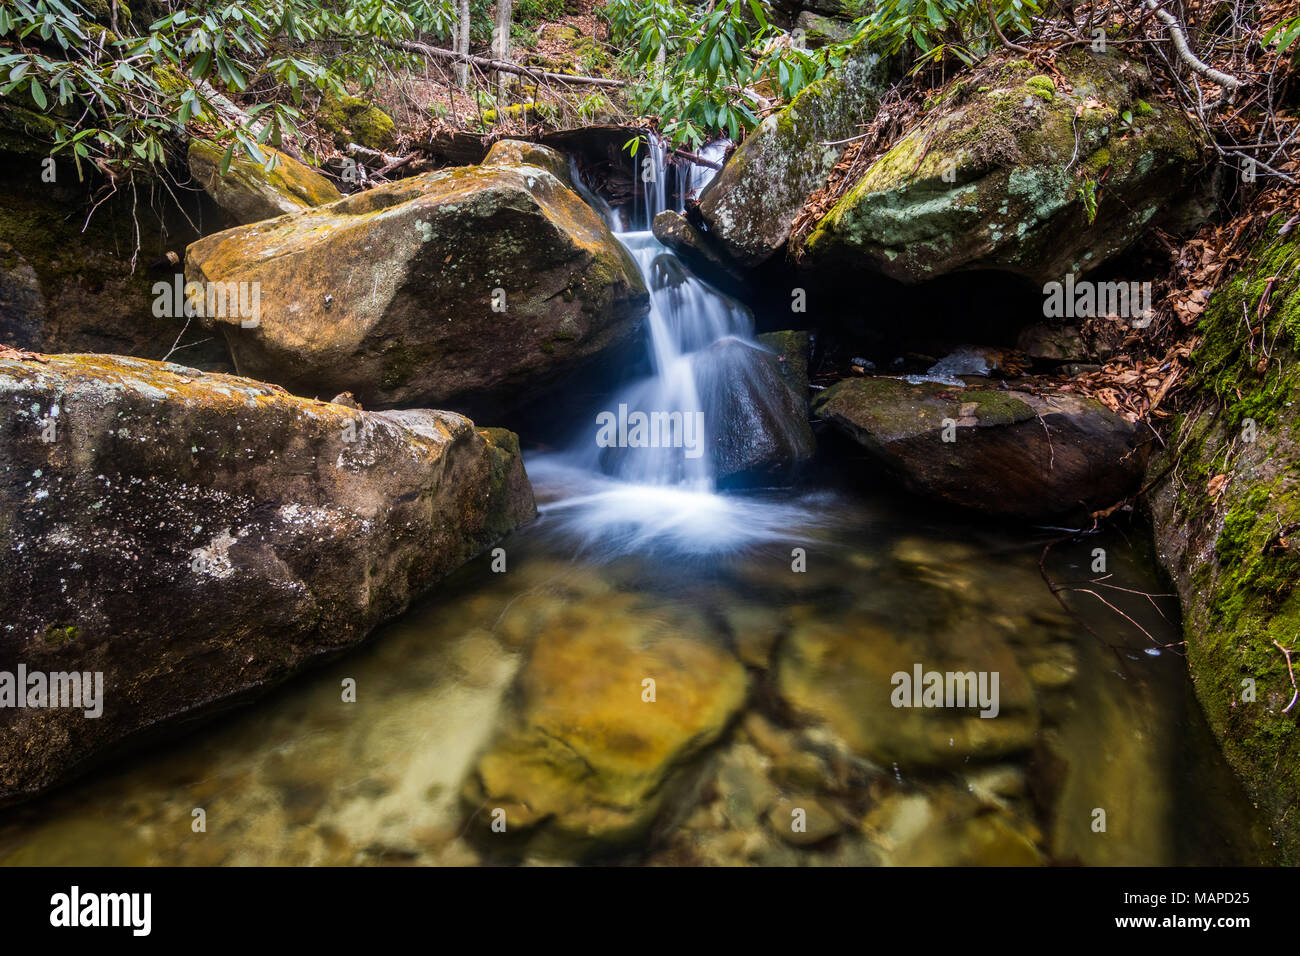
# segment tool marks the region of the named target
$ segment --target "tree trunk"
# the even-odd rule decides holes
[[[507,63],[510,58],[510,39],[512,12],[512,0],[496,0],[496,24],[494,32],[494,58]],[[496,77],[498,108],[498,116],[505,105],[506,89],[506,74],[498,71]]]
[[[458,0],[458,27],[455,47],[456,51],[467,58],[469,54],[470,24],[470,0]],[[462,88],[467,88],[469,84],[469,64],[467,60],[461,60],[456,67],[457,81]]]

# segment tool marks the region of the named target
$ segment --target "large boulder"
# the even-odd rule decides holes
[[[665,246],[673,251],[695,275],[733,296],[743,296],[751,284],[747,274],[716,248],[709,237],[676,210],[666,209],[656,215],[652,224],[653,235]]]
[[[808,86],[783,110],[768,117],[750,133],[700,197],[699,209],[708,228],[709,239],[727,256],[744,268],[753,269],[774,256],[787,243],[794,221],[810,194],[824,185],[850,139],[874,116],[890,74],[885,62],[867,48],[865,39],[850,50],[839,70]]]
[[[366,405],[440,405],[492,407],[526,398],[528,392],[610,351],[636,340],[649,300],[634,263],[595,212],[547,168],[500,159],[490,166],[450,169],[400,180],[307,212],[222,232],[194,243],[186,253],[186,277],[206,289],[260,289],[260,315],[252,321],[228,308],[206,318],[224,332],[239,372],[281,385],[298,394],[328,396],[347,389]]]
[[[338,200],[342,195],[329,180],[292,157],[270,147],[261,148],[275,159],[275,167],[270,169],[237,151],[225,175],[221,171],[224,149],[215,143],[197,139],[191,141],[188,152],[190,172],[222,212],[230,225],[240,225],[301,211]]]
[[[875,162],[822,219],[805,240],[803,263],[811,268],[865,267],[910,284],[960,270],[1003,270],[1042,284],[1100,267],[1127,249],[1155,222],[1183,228],[1203,211],[1206,187],[1196,176],[1205,163],[1198,133],[1176,105],[1142,99],[1152,85],[1143,65],[1116,52],[1099,54],[1077,48],[1058,57],[1059,78],[1039,73],[1031,63],[998,55],[947,84],[916,126]]]
[[[1094,400],[1065,391],[992,390],[881,377],[842,380],[820,394],[812,410],[861,445],[913,492],[993,515],[1034,521],[1113,505],[1138,489],[1149,445],[1149,430],[1125,420]]]
[[[756,341],[776,356],[782,377],[801,401],[806,403],[810,385],[809,363],[810,359],[811,337],[809,332],[802,330],[783,330],[756,335]]]
[[[1201,325],[1202,343],[1192,357],[1195,376],[1164,453],[1150,463],[1150,505],[1159,557],[1180,593],[1189,668],[1198,699],[1230,762],[1270,821],[1285,863],[1300,864],[1300,734],[1296,728],[1295,652],[1300,631],[1300,407],[1300,274],[1294,269],[1300,249],[1295,232],[1281,234],[1287,215],[1274,218],[1238,273],[1212,296]]]
[[[30,675],[60,673],[103,674],[98,707],[0,707],[0,803],[20,799],[76,774],[98,755],[150,730],[170,728],[282,681],[309,663],[358,644],[380,623],[402,612],[417,594],[535,513],[513,434],[478,430],[466,417],[440,411],[365,412],[343,405],[300,399],[255,381],[139,359],[97,355],[54,355],[33,360],[0,359],[0,525],[3,529],[0,592],[0,702],[21,666]]]

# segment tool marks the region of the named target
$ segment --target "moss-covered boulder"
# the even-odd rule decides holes
[[[383,110],[361,98],[347,95],[340,96],[331,93],[324,96],[314,117],[318,126],[333,136],[336,147],[344,148],[349,142],[383,152],[391,151],[397,143],[394,121]]]
[[[504,811],[505,831],[489,832],[484,841],[499,852],[509,845],[521,852],[566,858],[598,856],[643,839],[681,778],[680,770],[720,735],[746,699],[745,667],[725,649],[706,620],[692,613],[646,614],[634,596],[615,592],[567,606],[542,626],[519,682],[517,711],[478,763],[463,796],[475,823],[485,832],[492,830],[495,810]]]
[[[699,208],[712,238],[725,254],[741,266],[753,269],[769,259],[785,246],[796,217],[811,193],[824,185],[850,139],[873,117],[890,74],[886,64],[867,48],[864,40],[847,55],[838,71],[808,86],[782,111],[768,117],[752,131],[701,195]]]
[[[92,707],[0,708],[0,803],[25,797],[69,777],[107,749],[151,730],[170,728],[280,682],[309,663],[357,644],[377,625],[403,611],[417,594],[535,513],[512,436],[479,431],[463,416],[435,411],[370,412],[304,399],[247,379],[143,360],[101,355],[52,355],[40,360],[0,360],[0,529],[1,670],[102,673],[102,698]]]
[[[914,492],[988,514],[1030,520],[1086,512],[1114,504],[1138,489],[1151,437],[1147,428],[1133,425],[1092,399],[1062,391],[992,390],[880,377],[843,380],[819,394],[812,411],[865,448],[889,471]]]
[[[632,343],[648,310],[648,297],[634,263],[597,214],[547,168],[520,163],[451,169],[400,180],[310,211],[218,233],[189,246],[186,258],[186,278],[210,288],[259,289],[260,315],[253,321],[230,310],[205,317],[223,330],[240,373],[283,385],[295,393],[327,397],[347,389],[366,406],[426,405],[496,409],[616,348]]]
[[[1189,667],[1198,697],[1227,757],[1257,804],[1269,815],[1285,862],[1300,863],[1300,709],[1284,649],[1292,652],[1292,668],[1300,664],[1295,652],[1300,626],[1300,425],[1300,244],[1294,232],[1280,234],[1286,216],[1274,218],[1241,270],[1214,294],[1201,325],[1203,341],[1193,356],[1195,378],[1185,413],[1177,422],[1165,454],[1150,463],[1151,480],[1159,480],[1149,498],[1159,555],[1181,595]]]
[[[777,16],[788,22],[795,22],[802,13],[809,12],[822,16],[844,20],[852,20],[868,12],[872,0],[773,0],[771,7]]]
[[[822,15],[811,10],[804,10],[795,18],[794,29],[800,32],[805,46],[814,49],[830,44],[843,42],[851,38],[856,31],[850,22]]]
[[[1064,80],[1039,73],[1029,62],[998,55],[949,83],[932,101],[918,124],[876,161],[821,220],[804,243],[804,262],[811,267],[864,266],[910,284],[960,270],[1002,270],[1042,284],[1099,267],[1129,248],[1153,222],[1185,226],[1204,206],[1206,186],[1197,178],[1203,164],[1203,150],[1192,123],[1171,103],[1150,104],[1142,98],[1151,83],[1143,65],[1118,53],[1097,54],[1077,47],[1056,60]]]
[[[189,167],[192,175],[225,215],[229,225],[241,225],[323,205],[342,198],[341,193],[328,179],[291,157],[270,147],[261,147],[276,160],[272,169],[238,152],[226,173],[220,173],[224,149],[211,141],[191,140],[188,152]]]

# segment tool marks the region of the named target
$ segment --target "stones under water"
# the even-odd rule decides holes
[[[418,606],[359,652],[308,675],[222,723],[0,816],[0,862],[7,864],[449,864],[600,861],[693,864],[1232,864],[1268,859],[1267,848],[1195,705],[1177,645],[1176,602],[1088,584],[1149,631],[1149,638],[1082,590],[1061,592],[1080,620],[1061,609],[1039,572],[1046,536],[935,516],[896,495],[849,499],[832,490],[717,498],[748,509],[750,536],[724,552],[695,549],[679,535],[641,541],[632,553],[583,546],[573,498],[572,473],[532,460],[543,518],[506,541],[506,572],[485,555],[447,580],[442,597]],[[919,662],[936,670],[999,671],[1002,711],[992,720],[966,710],[891,707],[890,676]],[[1090,581],[1093,548],[1106,549],[1112,587],[1159,593],[1146,553],[1117,535],[1058,544],[1044,564],[1057,585]],[[206,832],[192,831],[195,808],[205,810]],[[356,703],[343,701],[347,678],[356,681]],[[1097,808],[1105,810],[1106,831],[1094,831]]]

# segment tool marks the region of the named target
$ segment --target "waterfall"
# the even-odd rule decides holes
[[[686,193],[704,188],[715,171],[692,164],[683,175],[680,166],[670,171],[665,143],[652,136],[634,160],[643,188],[634,229],[599,199],[594,203],[634,261],[649,292],[648,347],[653,375],[624,389],[614,397],[593,426],[596,431],[583,437],[579,453],[587,466],[624,481],[650,486],[677,486],[708,492],[715,486],[709,416],[701,400],[701,386],[709,379],[710,347],[729,338],[753,344],[753,321],[748,309],[693,275],[675,254],[656,239],[650,227],[656,215],[668,208],[670,174],[674,181],[673,202],[681,208]],[[726,144],[712,146],[712,154],[721,156]]]
[[[748,369],[766,350],[754,340],[754,319],[747,308],[695,276],[652,232],[653,219],[670,205],[684,211],[687,194],[697,196],[716,172],[707,166],[668,164],[668,148],[652,135],[633,158],[641,195],[625,210],[616,210],[587,188],[571,163],[572,180],[589,204],[603,217],[635,263],[650,295],[646,345],[652,374],[617,391],[583,428],[569,452],[532,459],[528,469],[534,478],[564,488],[565,497],[542,508],[559,516],[564,529],[609,552],[627,552],[667,542],[681,553],[698,554],[732,550],[788,533],[791,522],[812,520],[802,508],[717,493],[710,418],[718,409],[705,407],[702,396],[717,404],[722,379],[740,391],[752,377]],[[762,429],[765,424],[756,416],[750,421],[728,423],[728,437]],[[700,155],[720,162],[727,143],[706,146]],[[759,407],[763,396],[750,396]],[[591,492],[573,495],[577,487]]]

